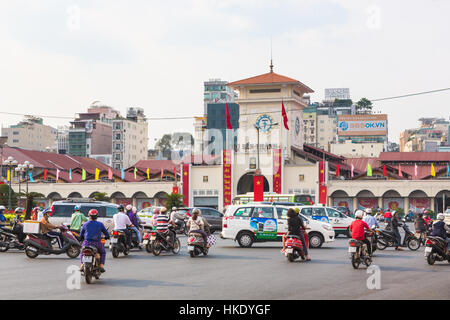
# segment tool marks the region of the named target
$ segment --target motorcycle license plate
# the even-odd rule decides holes
[[[425,247],[425,253],[431,253],[432,251],[432,247]]]
[[[151,236],[150,240],[152,240],[150,241],[156,240],[156,236]]]
[[[83,256],[83,263],[92,263],[93,259],[93,257],[91,256]]]
[[[194,246],[188,246],[187,249],[188,247],[188,251],[193,251],[194,250]]]
[[[149,242],[149,240],[144,240],[143,243],[145,245],[147,245]]]
[[[288,250],[287,248],[285,252],[288,253],[293,253],[293,248],[288,248]]]
[[[118,242],[118,238],[111,238],[111,243],[117,243]]]
[[[355,253],[357,248],[355,247],[349,247],[348,252],[351,253]]]

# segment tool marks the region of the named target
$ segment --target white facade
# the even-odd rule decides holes
[[[351,140],[346,140],[345,143],[334,143],[330,144],[330,152],[338,155],[350,158],[373,157],[378,157],[381,152],[385,151],[385,143],[352,143]]]

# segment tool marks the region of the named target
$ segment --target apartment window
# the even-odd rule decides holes
[[[277,88],[279,89],[256,89],[250,90],[250,93],[272,93],[281,92],[281,89]]]
[[[208,182],[208,176],[203,176],[203,182],[206,183]]]
[[[118,133],[115,135],[115,139],[117,140],[121,140],[121,135],[122,134]]]
[[[299,179],[300,183],[302,181],[304,181],[304,175],[302,174],[299,175]]]
[[[120,150],[121,148],[121,144],[116,144],[115,146],[115,150]]]
[[[14,138],[13,143],[19,143],[19,140],[15,139]]]
[[[19,135],[19,132],[17,131],[13,131],[13,135]]]

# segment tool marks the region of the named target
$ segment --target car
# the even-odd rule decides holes
[[[315,217],[327,217],[328,221],[332,225],[337,237],[339,235],[346,235],[347,237],[351,237],[351,233],[349,229],[350,224],[355,220],[336,209],[332,207],[320,206],[301,206],[303,207],[298,207],[301,213],[306,216],[315,219]]]
[[[164,207],[157,206],[153,206],[149,207],[146,207],[139,211],[138,212],[137,214],[141,221],[145,229],[146,228],[151,228],[152,224],[153,213],[155,209],[158,209],[160,210]]]
[[[351,213],[348,207],[340,206],[333,206],[332,208],[336,209],[341,212],[348,216],[351,216]]]
[[[282,241],[282,235],[288,231],[287,220],[287,213],[290,207],[284,206],[276,206],[265,204],[243,204],[239,205],[230,205],[225,213],[223,220],[222,231],[219,236],[224,239],[231,239],[238,242],[241,247],[251,247],[255,242],[276,241]],[[325,243],[333,242],[335,239],[335,233],[331,224],[318,221],[304,215],[299,214],[309,229],[307,231],[309,238],[309,243],[311,248],[320,248]]]
[[[55,201],[50,208],[49,220],[51,224],[58,225],[64,224],[68,226],[70,225],[71,217],[74,212],[75,205],[81,206],[80,211],[88,218],[88,212],[92,209],[98,210],[98,220],[104,224],[108,231],[108,232],[112,230],[114,225],[113,221],[113,217],[118,211],[118,205],[107,202],[97,201],[92,199],[78,198],[68,198],[70,199]]]
[[[211,226],[210,230],[212,234],[216,231],[221,231],[222,229],[222,219],[224,215],[216,209],[207,207],[185,207],[181,208],[178,208],[177,211],[182,215],[184,215],[190,217],[191,213],[194,208],[202,210],[201,211],[202,215],[208,222]]]

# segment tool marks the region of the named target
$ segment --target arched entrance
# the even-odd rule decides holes
[[[404,200],[399,193],[395,190],[389,190],[384,193],[382,197],[383,209],[384,211],[388,209],[392,211],[393,210],[397,211],[401,208],[402,209],[404,209]]]
[[[255,191],[254,190],[254,173],[245,173],[239,180],[237,186],[237,195],[244,194]],[[265,176],[263,176],[264,180],[264,192],[269,192],[270,190],[269,183]]]
[[[367,208],[376,209],[378,206],[378,199],[371,191],[367,190],[362,190],[356,195],[357,201],[357,209],[363,210]]]
[[[165,201],[167,200],[168,196],[167,192],[161,191],[157,193],[156,193],[153,198],[154,198],[154,205],[158,206],[165,205]]]
[[[415,190],[409,194],[409,206],[411,211],[418,213],[416,212],[421,212],[425,209],[430,209],[431,207],[431,201],[427,194],[424,191],[420,190]]]
[[[448,209],[450,209],[450,190],[443,190],[436,194],[435,199],[435,212],[439,213],[443,213],[444,212]]]
[[[345,207],[349,209],[351,213],[352,211],[353,213],[353,200],[352,198],[348,196],[347,192],[346,192],[342,190],[336,190],[329,196],[332,200],[332,205],[335,206]]]

